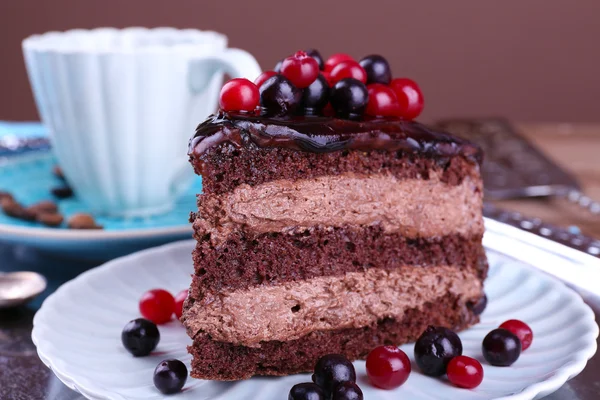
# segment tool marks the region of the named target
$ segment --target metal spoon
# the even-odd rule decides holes
[[[24,271],[0,274],[0,308],[6,308],[24,304],[43,292],[47,285],[46,279],[41,275],[35,272]]]

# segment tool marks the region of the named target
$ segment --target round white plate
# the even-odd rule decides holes
[[[579,295],[560,282],[524,264],[513,261],[504,256],[489,252],[490,272],[485,287],[490,302],[479,324],[460,334],[466,355],[474,357],[483,362],[485,379],[475,391],[456,388],[443,379],[424,377],[415,366],[407,382],[399,388],[389,391],[374,388],[367,381],[364,361],[355,362],[359,384],[367,400],[400,399],[503,399],[520,400],[538,398],[551,393],[582,370],[595,351],[598,332],[593,313]],[[158,399],[164,397],[153,387],[152,378],[154,367],[163,359],[178,358],[189,366],[190,358],[185,349],[191,342],[178,320],[160,327],[161,340],[155,352],[146,358],[134,358],[127,353],[120,341],[121,328],[130,320],[139,317],[137,303],[141,294],[151,288],[162,287],[174,293],[188,287],[193,269],[190,255],[195,241],[184,241],[144,251],[113,261],[83,274],[64,285],[46,300],[34,318],[33,339],[40,357],[65,384],[91,399]],[[182,393],[168,397],[172,399],[284,399],[294,384],[311,381],[308,373],[279,378],[256,378],[239,382],[220,382],[189,379]],[[534,333],[533,344],[512,367],[493,367],[483,361],[480,344],[485,335],[504,321],[513,318],[522,319],[530,325]],[[414,346],[409,344],[401,347],[412,359]]]

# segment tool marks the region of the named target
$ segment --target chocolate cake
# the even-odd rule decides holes
[[[482,216],[481,151],[476,145],[411,121],[389,118],[351,120],[316,116],[268,118],[221,112],[199,125],[188,149],[192,165],[203,180],[203,193],[198,196],[198,212],[191,215],[197,243],[193,256],[195,270],[182,320],[192,340],[192,377],[205,379],[238,380],[257,375],[284,375],[311,370],[320,355],[339,352],[350,359],[363,359],[373,347],[384,344],[399,345],[416,339],[429,324],[461,330],[477,322],[488,264],[481,243],[484,230]]]

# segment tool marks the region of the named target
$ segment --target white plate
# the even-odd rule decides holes
[[[464,348],[464,354],[480,359],[484,366],[485,379],[475,391],[455,388],[444,380],[423,376],[415,367],[408,380],[402,387],[389,391],[374,388],[366,381],[364,361],[355,362],[359,384],[367,400],[388,399],[503,399],[520,400],[538,398],[555,391],[570,378],[578,374],[595,352],[598,330],[593,313],[578,294],[559,281],[528,266],[499,254],[489,252],[490,272],[485,287],[490,302],[479,324],[460,334]],[[64,285],[46,300],[34,318],[33,339],[40,357],[66,385],[91,399],[158,399],[163,397],[154,387],[152,381],[153,368],[164,358],[177,358],[189,364],[190,358],[185,347],[191,342],[178,320],[161,327],[161,340],[154,355],[143,358],[134,358],[127,353],[120,343],[120,331],[127,321],[139,317],[137,303],[141,294],[151,288],[162,287],[175,293],[188,286],[192,269],[190,253],[194,245],[194,241],[184,241],[144,251],[113,261],[83,274]],[[189,379],[183,392],[169,399],[284,399],[293,384],[310,381],[309,373],[279,378],[254,378],[246,381],[230,383]],[[532,345],[513,366],[507,368],[493,367],[482,361],[481,342],[486,333],[511,317],[523,320],[532,327],[535,337]],[[412,359],[413,345],[401,346]]]

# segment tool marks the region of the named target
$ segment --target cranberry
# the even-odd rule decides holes
[[[439,327],[429,326],[415,343],[414,352],[416,363],[424,374],[431,376],[441,376],[446,372],[446,368],[451,359],[462,354],[462,342],[456,333],[444,327]]]
[[[424,107],[424,99],[421,90],[415,82],[407,78],[400,78],[392,80],[390,86],[396,94],[399,105],[399,116],[409,120],[415,119],[422,111]]]
[[[342,53],[338,53],[329,57],[326,61],[324,67],[325,72],[329,72],[337,65],[342,62],[347,61],[354,61],[354,59],[350,56],[346,54]]]
[[[277,75],[277,72],[273,71],[266,71],[256,78],[254,82],[257,88],[261,89],[260,88],[265,81],[273,76]]]
[[[330,81],[335,84],[342,79],[347,78],[353,78],[358,80],[363,83],[367,83],[367,75],[365,71],[357,62],[353,61],[345,61],[340,63],[333,68],[330,73]]]
[[[324,70],[324,62],[320,52],[315,49],[308,49],[307,51],[306,49],[306,54],[316,60],[318,65],[321,71]]]
[[[247,79],[243,78],[235,78],[226,83],[221,90],[219,103],[222,110],[227,111],[244,111],[249,112],[255,110],[259,103],[259,91],[256,85]]]
[[[298,51],[294,55],[284,59],[281,69],[281,74],[291,81],[296,87],[302,89],[308,87],[317,77],[319,73],[319,67],[317,61],[302,51]]]
[[[337,115],[343,118],[354,118],[363,114],[368,101],[368,92],[366,86],[361,82],[352,78],[345,78],[336,83],[330,91],[330,102],[336,114]]]
[[[175,300],[171,294],[165,290],[161,289],[154,289],[148,291],[143,294],[139,302],[139,310],[143,317],[157,324],[163,324],[170,321],[175,309]]]
[[[479,361],[470,357],[464,356],[457,356],[450,361],[447,367],[447,375],[450,382],[459,387],[463,388],[472,389],[480,385],[483,379],[484,374],[483,369]]]
[[[260,86],[260,102],[264,116],[281,116],[292,113],[296,110],[300,103],[302,95],[302,91],[292,84],[288,79],[283,76],[278,74],[268,79]]]
[[[519,320],[513,319],[505,322],[501,324],[499,328],[505,329],[511,332],[518,337],[521,342],[522,348],[522,352],[529,348],[532,342],[533,338],[533,333],[530,327],[525,323]]]
[[[323,389],[326,394],[331,394],[336,385],[343,382],[356,382],[356,373],[353,365],[345,356],[338,354],[330,354],[322,357],[316,363],[313,376],[313,381]]]
[[[183,362],[175,359],[168,360],[165,360],[159,363],[155,369],[153,379],[155,387],[163,394],[173,394],[181,391],[187,379],[188,373],[187,368]]]
[[[327,105],[329,98],[329,86],[325,77],[324,78],[320,73],[316,80],[308,87],[303,90],[301,104],[301,113],[308,115],[312,115],[319,114],[323,108]]]
[[[177,319],[181,319],[183,309],[183,305],[188,296],[189,292],[188,289],[187,289],[180,291],[175,297],[175,311],[174,311],[177,318]]]
[[[510,366],[519,358],[521,351],[521,343],[518,337],[511,332],[505,329],[498,328],[488,333],[482,343],[482,350],[484,358],[492,365],[497,366]]]
[[[360,60],[359,64],[363,67],[366,72],[367,76],[367,84],[375,83],[379,83],[387,85],[390,83],[392,75],[390,67],[386,59],[379,55],[370,55]]]
[[[366,360],[366,368],[368,377],[373,385],[383,389],[393,389],[400,386],[405,383],[409,376],[411,371],[411,365],[408,356],[401,350],[394,346],[379,346],[370,352]]]
[[[369,96],[367,106],[365,112],[366,115],[388,117],[398,115],[398,102],[394,91],[383,84],[376,83],[374,84],[367,85],[368,94]]]
[[[156,347],[160,339],[160,334],[156,324],[146,319],[139,318],[129,322],[122,330],[121,339],[126,350],[136,357],[148,356]]]

